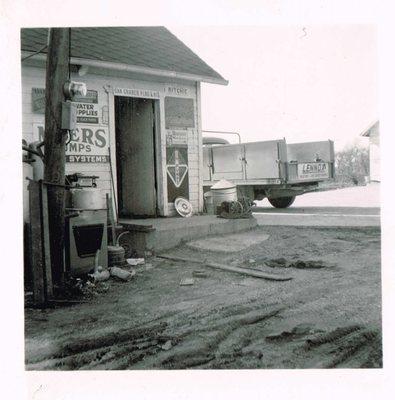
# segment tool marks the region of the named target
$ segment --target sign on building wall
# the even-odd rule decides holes
[[[159,91],[155,90],[144,89],[132,88],[114,88],[114,95],[121,96],[133,97],[146,98],[153,98],[157,99],[161,96],[159,96]]]
[[[166,90],[166,93],[173,95],[178,95],[182,96],[185,95],[185,96],[189,95],[189,89],[185,87],[171,86],[167,86],[165,90]]]
[[[45,112],[45,89],[43,88],[32,88],[32,111],[33,113],[44,114]]]
[[[171,204],[178,197],[183,197],[189,199],[189,188],[188,165],[188,160],[187,147],[174,146],[172,147],[167,147],[166,159],[167,163],[167,176],[168,200]]]
[[[166,133],[166,144],[167,146],[180,145],[187,145],[187,138],[188,132],[184,130],[183,131],[175,130],[167,130]]]
[[[194,103],[193,99],[173,97],[167,96],[165,99],[165,121],[166,129],[173,128],[182,128],[186,129],[195,127],[194,108]]]
[[[66,148],[66,162],[73,163],[105,163],[109,162],[109,156],[108,152],[109,142],[109,132],[107,126],[81,125],[77,127],[77,129],[70,134]],[[33,126],[33,140],[42,141],[44,137],[44,124],[34,123]]]
[[[78,96],[74,98],[73,103],[76,103],[77,115],[77,123],[86,124],[98,124],[100,123],[99,119],[102,118],[102,123],[106,123],[105,120],[105,111],[103,108],[101,111],[98,103],[98,92],[94,90],[88,90],[86,97]],[[32,109],[33,113],[41,114],[45,113],[45,88],[32,88]]]

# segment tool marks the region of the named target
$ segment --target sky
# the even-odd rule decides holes
[[[377,33],[374,25],[348,25],[278,26],[195,26],[191,27],[167,26],[171,31],[207,63],[229,81],[228,86],[202,84],[202,127],[207,130],[238,131],[244,142],[285,138],[288,143],[331,139],[335,141],[335,148],[339,150],[356,143],[367,145],[367,139],[358,135],[378,119],[377,100]],[[236,141],[236,137],[228,136],[229,141]]]

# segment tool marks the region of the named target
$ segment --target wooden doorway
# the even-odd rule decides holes
[[[155,113],[156,101],[152,99],[125,97],[115,96],[116,157],[117,173],[118,211],[120,217],[152,217],[157,216],[157,188],[155,142]]]

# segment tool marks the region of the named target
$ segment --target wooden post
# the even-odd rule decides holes
[[[37,306],[44,306],[46,300],[44,280],[44,266],[42,242],[43,238],[42,236],[41,213],[40,207],[41,203],[40,196],[40,183],[33,181],[29,181],[29,200],[30,222],[30,248],[31,262],[33,286],[33,303]]]
[[[69,42],[70,40],[68,28],[51,28],[50,33],[47,59],[46,74],[46,97],[45,120],[44,151],[45,151],[44,166],[44,181],[64,185],[65,181],[65,156],[66,132],[61,129],[62,103],[65,99],[63,91],[63,85],[68,80],[69,74]],[[55,285],[62,285],[64,272],[64,254],[65,206],[65,191],[64,187],[58,186],[48,186],[48,206],[50,245],[50,249],[52,264],[52,276]]]
[[[49,222],[48,217],[48,205],[47,186],[40,181],[41,206],[42,220],[41,222],[42,226],[42,244],[43,248],[44,270],[44,282],[45,286],[46,300],[52,299],[53,293],[52,270],[51,271],[52,266],[50,254]]]
[[[108,224],[111,225],[111,245],[115,246],[116,244],[116,231],[115,220],[113,212],[113,208],[112,200],[109,194],[107,192],[106,195],[106,201],[108,216]]]

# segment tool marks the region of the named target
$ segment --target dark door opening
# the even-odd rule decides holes
[[[115,103],[116,154],[117,177],[118,209],[119,217],[152,217],[157,215],[157,189],[155,156],[155,100],[149,99],[115,96]]]

